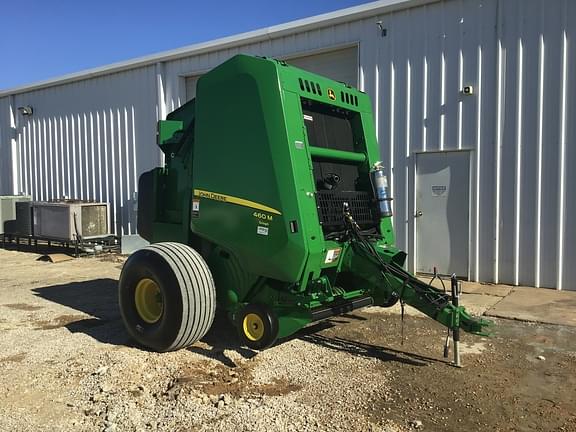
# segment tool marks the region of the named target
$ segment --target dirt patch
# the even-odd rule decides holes
[[[11,309],[25,311],[34,311],[38,310],[43,309],[43,307],[22,303],[15,303],[13,304],[5,304],[1,306],[3,306]]]
[[[26,357],[26,353],[19,353],[17,354],[8,356],[0,358],[0,363],[19,363],[23,361]]]
[[[267,384],[263,384],[255,387],[257,389],[258,393],[269,396],[281,396],[289,394],[289,393],[298,391],[302,389],[302,386],[297,384],[291,383],[286,380],[282,378],[274,378],[271,383]]]
[[[13,307],[1,308],[0,354],[0,430],[66,432],[73,430],[100,432],[104,430],[181,431],[347,431],[408,432],[421,420],[423,431],[510,431],[523,432],[576,431],[576,327],[533,325],[515,321],[497,320],[494,338],[481,338],[463,334],[463,369],[454,369],[442,355],[446,330],[429,319],[406,315],[403,340],[400,317],[380,308],[373,311],[360,311],[319,323],[259,354],[240,346],[231,325],[214,325],[208,336],[187,350],[157,354],[134,346],[122,324],[117,305],[117,281],[121,259],[79,258],[55,266],[35,261],[35,254],[0,250],[4,282],[0,284],[0,299]],[[23,347],[35,348],[23,354]]]
[[[390,389],[371,398],[368,414],[376,421],[391,419],[397,423],[408,425],[415,419],[421,421],[427,430],[450,430],[576,431],[576,392],[576,363],[570,354],[576,352],[576,340],[568,341],[568,334],[576,338],[576,331],[550,326],[535,326],[528,324],[501,320],[496,322],[496,334],[489,339],[464,335],[463,368],[459,369],[449,366],[449,359],[442,358],[442,347],[446,330],[428,320],[415,317],[406,318],[404,344],[399,337],[400,324],[397,317],[382,315],[364,323],[362,334],[355,325],[343,326],[325,331],[322,335],[350,341],[350,345],[356,346],[361,343],[375,347],[380,346],[399,360],[376,365],[384,370],[393,370]]]
[[[66,326],[73,323],[81,323],[87,320],[84,315],[62,315],[57,317],[52,320],[48,321],[43,320],[35,322],[37,326],[33,329],[38,330],[51,330]]]
[[[115,263],[119,263],[122,264],[126,261],[127,257],[119,254],[114,253],[110,253],[108,254],[104,254],[99,256],[98,259],[103,262]]]
[[[302,386],[291,382],[284,378],[275,378],[269,383],[254,383],[252,369],[257,365],[252,363],[233,368],[222,365],[211,366],[206,362],[200,365],[196,363],[181,370],[178,376],[174,382],[174,387],[180,387],[184,388],[191,387],[208,395],[212,395],[229,394],[236,398],[247,398],[264,395],[271,396],[282,396],[302,389]]]

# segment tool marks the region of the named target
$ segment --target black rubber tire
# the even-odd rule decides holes
[[[277,340],[279,328],[278,320],[274,313],[266,305],[260,304],[248,304],[238,315],[236,325],[241,343],[243,345],[254,350],[263,350],[272,346]],[[243,324],[244,318],[249,314],[255,314],[259,316],[264,325],[264,334],[260,339],[255,341],[248,338],[243,329]]]
[[[189,346],[203,337],[208,331],[213,323],[216,307],[216,292],[212,275],[204,259],[191,247],[180,243],[164,242],[150,245],[133,253],[124,264],[119,281],[119,307],[125,325],[130,335],[140,344],[155,351],[164,352],[177,350]],[[145,278],[152,279],[158,286],[163,297],[163,311],[158,321],[152,324],[145,322],[137,311],[135,301],[135,292],[138,282]]]

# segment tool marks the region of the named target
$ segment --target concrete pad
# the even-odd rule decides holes
[[[480,283],[474,282],[462,281],[461,284],[463,293],[479,294],[502,297],[506,297],[515,287],[508,285],[501,285]],[[445,276],[442,278],[445,288],[449,293],[451,289],[451,283],[450,278]],[[432,284],[432,286],[438,289],[443,289],[442,283],[439,279],[435,279]],[[417,277],[425,283],[429,283],[432,278],[421,275]]]
[[[401,315],[401,307],[399,302],[395,306],[391,307],[386,307],[388,308],[377,306],[372,306],[365,308],[361,309],[361,311],[366,313],[383,314],[392,314]],[[428,317],[416,309],[406,304],[405,309],[405,315],[407,316],[424,317]]]
[[[137,250],[145,247],[150,244],[148,241],[136,234],[134,235],[123,235],[121,238],[121,255],[129,255]]]
[[[450,292],[451,286],[451,282],[449,277],[442,276],[442,280],[444,283],[444,287],[442,286],[442,282],[437,278],[432,282],[432,286],[438,289],[443,290],[444,288],[449,292]],[[417,275],[418,279],[426,284],[430,284],[432,277],[433,276],[423,275]]]
[[[558,291],[540,288],[534,288],[520,287],[512,290],[511,293],[486,312],[486,316],[490,316],[553,324],[576,326],[576,292],[572,291]]]
[[[462,287],[463,293],[478,294],[501,297],[505,297],[510,294],[515,287],[508,285],[484,284],[473,282],[463,282]]]
[[[460,298],[460,304],[466,308],[466,309],[471,315],[478,316],[484,315],[484,314],[502,300],[502,297],[490,295],[475,294],[463,293]]]

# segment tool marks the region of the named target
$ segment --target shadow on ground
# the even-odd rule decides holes
[[[47,328],[66,327],[71,333],[84,333],[103,343],[126,346],[136,346],[127,333],[120,315],[117,296],[117,280],[106,278],[37,288],[32,291],[39,297],[74,309],[92,317],[89,318],[68,320],[56,316],[53,321],[62,323],[46,327]],[[347,314],[308,326],[290,337],[276,342],[280,344],[296,338],[317,345],[333,350],[347,352],[353,355],[377,359],[383,361],[393,361],[416,366],[423,366],[437,360],[405,352],[333,336],[322,335],[322,331],[344,325],[352,320],[367,320],[363,316]],[[224,351],[229,350],[235,351],[246,359],[254,357],[258,352],[241,346],[235,329],[224,313],[218,313],[210,330],[202,340],[209,347],[193,346],[187,350],[218,361],[229,367],[237,367],[235,363]]]
[[[201,341],[210,346],[206,348],[195,346],[188,347],[188,350],[197,354],[219,361],[227,367],[236,367],[237,365],[231,358],[226,355],[225,350],[231,350],[236,352],[246,359],[249,359],[255,356],[257,352],[240,345],[240,341],[235,328],[227,317],[224,312],[218,312],[212,325],[209,331]]]
[[[34,294],[49,301],[63,305],[91,316],[83,319],[77,319],[72,315],[53,317],[53,323],[44,323],[44,329],[50,329],[64,327],[73,333],[84,333],[103,343],[125,346],[137,346],[127,333],[121,318],[118,302],[118,281],[110,278],[99,279],[42,287],[33,289]],[[235,330],[224,314],[218,314],[209,332],[202,340],[210,348],[203,348],[195,346],[189,348],[190,351],[215,359],[230,367],[234,367],[235,363],[224,354],[224,350],[234,350],[246,358],[250,358],[256,355],[255,351],[241,347]]]
[[[310,333],[299,337],[301,340],[333,350],[348,353],[355,356],[375,359],[387,362],[397,362],[414,366],[425,366],[433,362],[439,362],[439,360],[407,352],[360,342],[337,337],[330,337],[320,334],[316,334]]]
[[[107,278],[42,287],[33,289],[34,293],[41,298],[72,308],[85,314],[91,315],[93,317],[68,322],[62,325],[73,333],[84,333],[101,342],[116,345],[122,345],[133,346],[124,328],[118,307],[117,290],[117,280]],[[58,321],[60,317],[56,317],[54,321]]]
[[[297,339],[333,350],[348,353],[355,356],[376,359],[385,362],[395,362],[413,366],[425,366],[431,363],[441,363],[441,360],[391,348],[378,346],[334,336],[323,335],[322,331],[331,329],[336,330],[339,326],[348,324],[351,320],[364,321],[368,319],[358,315],[346,314],[341,316],[318,322],[306,327],[289,337],[279,340],[276,345],[285,343],[293,339]],[[225,350],[235,351],[246,359],[256,356],[258,352],[241,346],[237,335],[237,331],[224,314],[220,313],[216,317],[214,323],[209,332],[202,341],[209,345],[209,349],[194,346],[187,349],[190,351],[221,362],[228,367],[237,367],[236,363],[226,355]]]

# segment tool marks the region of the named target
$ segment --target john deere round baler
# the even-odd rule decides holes
[[[166,164],[142,175],[139,182],[138,232],[152,244],[132,254],[123,267],[119,285],[120,309],[128,331],[140,344],[161,352],[183,348],[202,338],[211,327],[217,307],[225,312],[237,329],[242,343],[254,349],[266,348],[313,322],[371,305],[390,306],[399,300],[413,306],[449,328],[482,335],[487,322],[473,318],[446,293],[424,283],[403,269],[406,254],[395,247],[391,206],[385,169],[381,164],[369,96],[349,86],[290,66],[283,61],[237,55],[203,76],[198,82],[196,98],[170,114],[158,126],[158,143],[165,155]]]

